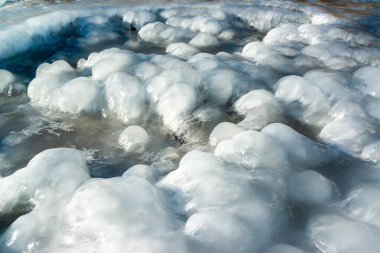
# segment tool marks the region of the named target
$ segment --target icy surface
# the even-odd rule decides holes
[[[160,253],[376,253],[380,252],[380,58],[379,1],[223,1],[204,2],[198,1],[87,1],[0,1],[0,253],[111,253],[115,252]]]

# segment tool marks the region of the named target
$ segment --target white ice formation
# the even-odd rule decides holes
[[[324,8],[321,1],[276,1],[177,3],[172,4],[82,0],[66,3],[0,1],[0,60],[0,252],[9,253],[117,253],[304,253],[380,253],[380,43],[377,16],[361,12],[380,7],[376,1],[353,1],[358,14],[334,8]]]

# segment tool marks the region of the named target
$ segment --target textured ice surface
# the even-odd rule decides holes
[[[133,125],[135,126],[130,126],[123,131],[120,135],[119,139],[119,143],[123,148],[125,151],[135,153],[142,153],[145,151],[146,147],[149,143],[150,138],[149,137],[147,133],[142,127]]]
[[[192,2],[108,1],[0,1],[0,253],[114,253],[162,253],[166,252],[193,253],[380,253],[380,134],[380,53],[378,1],[236,1]]]

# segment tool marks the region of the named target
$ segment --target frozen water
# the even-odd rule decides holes
[[[0,1],[0,253],[17,253],[83,252],[90,253],[130,252],[153,253],[173,252],[186,253],[376,253],[380,252],[380,152],[380,58],[379,1],[373,1],[221,1],[154,1]]]
[[[291,179],[289,183],[289,196],[293,201],[307,205],[319,205],[328,204],[333,199],[334,185],[330,182],[323,176],[317,172],[313,171],[305,171],[296,174]]]
[[[209,141],[212,146],[215,146],[222,141],[225,140],[229,139],[233,137],[239,133],[244,131],[244,129],[232,123],[228,122],[222,122],[215,127],[211,133],[209,139],[210,137]]]
[[[120,135],[119,139],[119,143],[125,151],[132,153],[143,153],[147,147],[149,143],[150,139],[148,134],[147,133],[142,127],[133,125],[126,128]]]

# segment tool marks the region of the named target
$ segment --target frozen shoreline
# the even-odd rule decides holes
[[[62,4],[37,2],[32,4],[27,2],[4,5],[0,10],[0,20],[6,20],[0,27],[0,218],[0,253],[37,252],[100,252],[275,253],[337,253],[380,253],[380,170],[380,88],[380,39],[371,13],[366,16],[333,15],[318,5],[287,1],[254,1],[250,3],[185,3],[165,4],[108,2],[107,6],[81,1]]]

